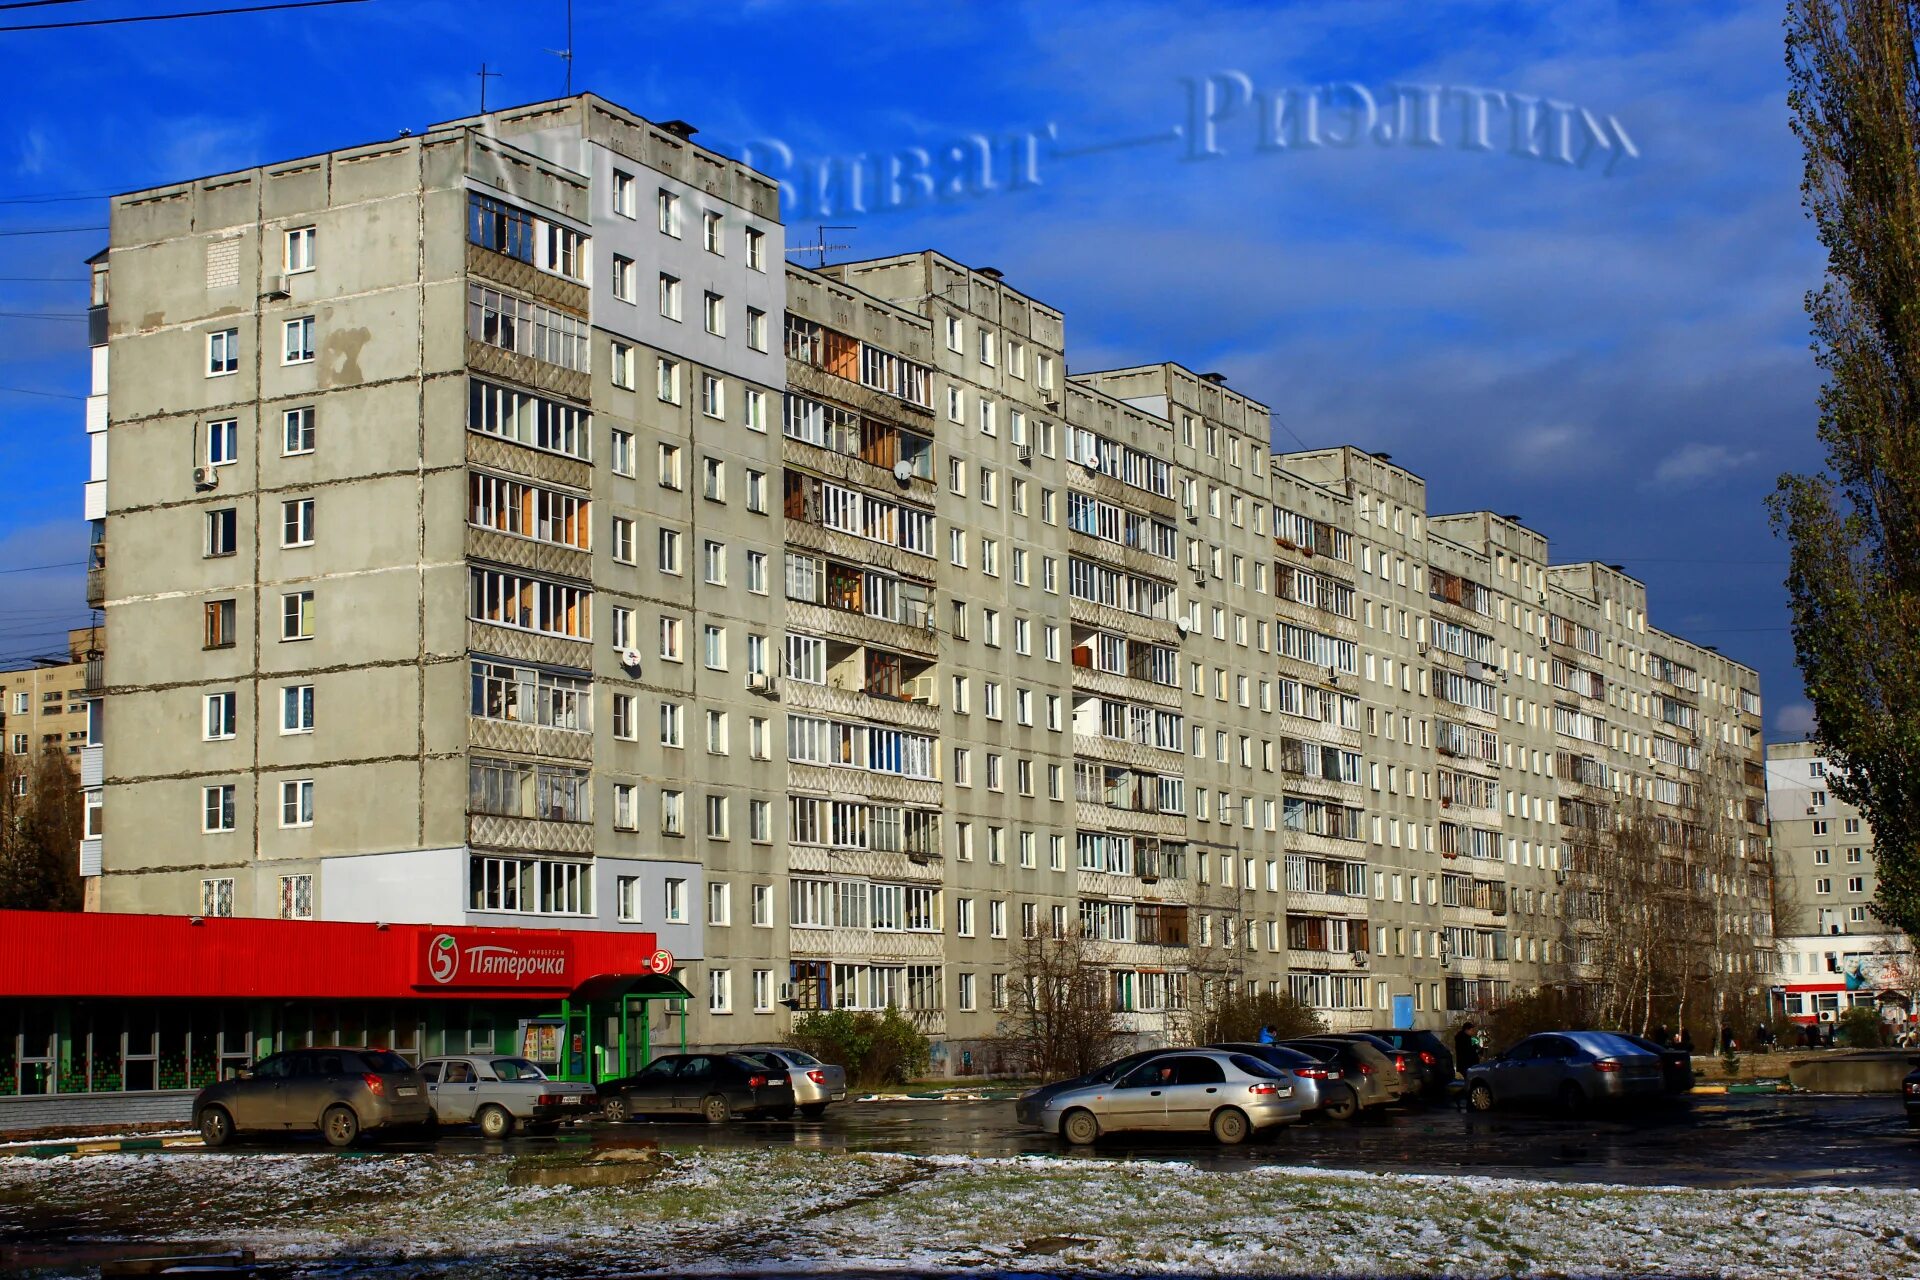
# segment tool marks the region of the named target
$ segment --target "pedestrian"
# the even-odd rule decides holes
[[[1665,1047],[1671,1046],[1673,1041],[1665,1023],[1657,1024],[1651,1037],[1656,1044]]]
[[[1737,1050],[1737,1041],[1734,1034],[1733,1029],[1730,1025],[1722,1026],[1721,1035],[1721,1053],[1730,1054]]]
[[[1263,1045],[1271,1045],[1276,1043],[1276,1036],[1272,1025],[1263,1025],[1260,1029],[1258,1036],[1258,1042]]]
[[[1454,1041],[1456,1068],[1463,1076],[1470,1067],[1477,1065],[1480,1060],[1480,1048],[1475,1036],[1475,1025],[1469,1020],[1457,1031]]]
[[[1695,1044],[1688,1029],[1683,1028],[1679,1034],[1678,1047],[1689,1055],[1695,1054]]]

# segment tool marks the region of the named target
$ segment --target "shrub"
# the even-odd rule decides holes
[[[1885,1025],[1879,1010],[1874,1006],[1856,1005],[1842,1011],[1839,1017],[1838,1038],[1850,1047],[1859,1048],[1885,1047],[1886,1041]]]
[[[794,1022],[791,1042],[824,1061],[844,1067],[852,1084],[866,1087],[904,1083],[925,1073],[928,1066],[930,1045],[926,1036],[896,1008],[890,1007],[881,1015],[868,1011],[833,1010],[808,1013]]]
[[[1263,993],[1250,997],[1232,988],[1232,983],[1222,983],[1215,996],[1199,1013],[1194,1022],[1195,1040],[1201,1044],[1256,1041],[1263,1026],[1271,1026],[1276,1038],[1281,1040],[1319,1034],[1326,1030],[1324,1022],[1314,1011],[1289,996]]]

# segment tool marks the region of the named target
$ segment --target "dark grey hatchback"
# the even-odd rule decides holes
[[[293,1050],[270,1056],[232,1078],[204,1088],[195,1096],[193,1119],[207,1147],[220,1147],[247,1132],[318,1131],[332,1147],[350,1147],[364,1132],[428,1124],[432,1113],[422,1080],[405,1059],[384,1048],[319,1047]]]
[[[765,1116],[777,1119],[791,1118],[796,1104],[790,1076],[744,1055],[717,1053],[668,1055],[656,1059],[636,1075],[603,1082],[597,1087],[604,1118],[616,1123],[641,1115],[699,1115],[712,1124],[740,1116]]]

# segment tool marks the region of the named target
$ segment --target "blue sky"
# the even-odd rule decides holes
[[[1187,121],[1190,81],[1236,71],[1264,93],[1357,81],[1388,102],[1394,85],[1471,86],[1569,103],[1618,120],[1640,154],[1606,172],[1513,155],[1504,115],[1494,115],[1494,150],[1463,149],[1459,99],[1444,99],[1440,147],[1378,144],[1258,151],[1250,112],[1220,122],[1221,155],[1194,161],[1180,141],[1040,157],[1037,185],[921,207],[835,214],[856,257],[935,246],[1065,310],[1072,368],[1173,359],[1227,378],[1273,408],[1281,447],[1349,442],[1384,451],[1427,478],[1434,511],[1487,507],[1519,515],[1550,538],[1555,558],[1619,562],[1649,585],[1653,621],[1760,667],[1770,736],[1798,736],[1808,725],[1785,624],[1783,554],[1761,506],[1779,471],[1816,466],[1814,371],[1800,302],[1822,263],[1798,205],[1799,155],[1786,121],[1779,4],[1205,4],[647,3],[575,0],[573,82],[656,119],[684,117],[721,151],[777,139],[801,157],[874,155],[1051,127],[1062,151],[1167,133]],[[557,96],[563,87],[563,0],[374,0],[364,4],[241,17],[0,35],[9,53],[0,166],[0,232],[104,223],[105,201],[40,198],[123,190],[392,136],[474,110],[482,61],[503,72],[488,90],[494,105]],[[0,515],[0,571],[80,559],[85,452],[79,400],[86,387],[84,325],[0,315],[0,411],[0,459],[10,496]],[[82,261],[102,240],[86,233],[0,237],[0,312],[72,311],[84,305]],[[55,647],[58,628],[85,620],[78,568],[0,574],[0,658]],[[0,13],[0,25],[208,6],[81,0]],[[790,239],[810,239],[817,217],[793,217]]]

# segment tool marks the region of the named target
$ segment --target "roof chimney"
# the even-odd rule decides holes
[[[1384,462],[1391,462],[1392,454],[1385,452],[1372,452],[1369,456],[1377,460]]]
[[[684,140],[689,140],[699,131],[697,127],[681,119],[673,119],[665,121],[658,122],[658,127],[663,131]]]
[[[1624,574],[1626,571],[1623,564],[1610,564],[1606,567],[1616,572]]]
[[[1225,374],[1218,372],[1207,372],[1199,375],[1202,380],[1217,386],[1224,386],[1228,380]]]
[[[1517,524],[1521,524],[1521,516],[1517,514],[1506,514],[1501,517],[1512,523]]]

